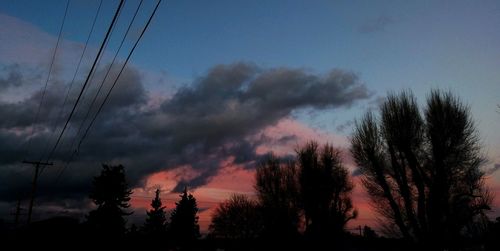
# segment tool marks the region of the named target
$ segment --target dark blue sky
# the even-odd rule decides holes
[[[422,101],[431,88],[449,89],[456,92],[470,104],[482,130],[483,136],[491,151],[498,151],[500,138],[496,131],[499,122],[495,107],[500,101],[500,14],[500,3],[496,1],[417,1],[412,3],[397,1],[164,1],[144,38],[132,59],[133,64],[153,74],[167,75],[176,86],[187,83],[203,74],[214,65],[241,61],[254,63],[262,67],[296,67],[322,74],[333,68],[345,69],[357,73],[362,81],[378,96],[384,96],[386,92],[411,88]],[[53,36],[57,36],[66,1],[19,1],[0,1],[0,13],[28,22]],[[74,0],[70,4],[67,24],[64,28],[64,39],[80,42],[84,42],[99,0],[84,1]],[[97,28],[96,34],[102,34],[118,1],[104,1]],[[126,4],[117,33],[123,30],[139,1],[129,0]],[[338,111],[339,118],[320,118],[318,123],[350,120],[362,110],[354,108],[349,111]],[[154,5],[154,1],[145,1],[137,23],[132,30],[136,33]],[[91,41],[96,47],[102,36],[94,35]],[[117,35],[110,43],[115,46],[120,39]],[[8,23],[2,28],[8,32]]]
[[[281,66],[302,67],[318,72],[324,72],[334,67],[351,70],[359,74],[364,81],[382,96],[388,90],[411,88],[419,95],[424,95],[432,86],[452,89],[470,96],[469,100],[481,100],[482,111],[493,104],[498,97],[492,97],[491,93],[499,93],[498,68],[500,53],[500,33],[498,27],[500,20],[500,4],[496,1],[419,1],[413,3],[394,1],[164,1],[148,32],[133,58],[133,63],[151,71],[165,71],[174,78],[189,79],[202,74],[213,65],[243,60],[256,63],[264,67],[276,67]],[[66,1],[22,1],[1,1],[0,12],[27,21],[56,36]],[[64,31],[66,38],[80,42],[84,40],[98,1],[74,1],[70,5],[69,22]],[[108,22],[117,1],[105,1],[101,18],[101,24]],[[139,1],[127,1],[123,19],[127,21]],[[152,9],[153,1],[145,1],[144,9]],[[101,32],[105,25],[100,25]]]

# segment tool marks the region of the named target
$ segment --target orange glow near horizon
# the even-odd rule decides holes
[[[254,182],[255,171],[236,166],[226,166],[206,185],[196,189],[191,192],[197,200],[200,209],[199,218],[199,222],[202,232],[206,232],[210,224],[211,218],[214,211],[218,204],[229,198],[233,194],[245,194],[255,199]],[[353,231],[359,227],[366,225],[379,230],[376,213],[372,209],[370,205],[370,199],[359,181],[359,177],[354,177],[352,182],[356,183],[352,193],[352,198],[354,206],[358,211],[358,217],[348,223],[347,229]],[[154,196],[154,189],[134,189],[134,193],[131,202],[133,208],[149,209],[151,201]],[[153,174],[148,179],[147,184],[166,184],[160,187],[171,188],[175,186],[174,182],[167,180],[171,176],[170,171],[166,171]],[[175,202],[179,200],[178,194],[168,191],[161,196],[164,204],[169,211],[175,209]],[[493,210],[490,214],[492,217],[498,214],[500,206],[500,197],[495,195],[492,205]],[[500,194],[500,185],[496,185],[493,181],[487,181],[487,184],[493,193]]]
[[[234,156],[229,156],[221,163],[217,175],[211,178],[208,183],[191,191],[197,200],[200,211],[198,215],[201,232],[207,233],[212,215],[218,204],[229,198],[233,194],[244,194],[256,200],[254,187],[255,169],[246,169],[242,166],[234,164]],[[271,143],[260,145],[256,150],[257,154],[262,154],[272,151],[277,155],[293,154],[296,147],[305,143],[309,140],[315,140],[322,144],[331,142],[336,147],[347,147],[347,138],[311,129],[303,124],[291,119],[284,119],[274,126],[270,127],[255,135],[255,138],[267,137]],[[181,181],[189,181],[201,174],[189,166],[180,166],[172,169],[155,173],[146,178],[143,188],[133,188],[133,196],[131,201],[132,207],[142,210],[149,209],[151,201],[154,196],[154,192],[158,187],[162,192],[162,201],[170,212],[175,206],[175,202],[179,200],[179,194],[171,191]],[[352,198],[354,206],[358,211],[358,217],[347,224],[347,229],[351,231],[357,231],[358,227],[366,225],[376,229],[380,229],[376,214],[370,206],[370,199],[361,184],[359,177],[352,177],[355,186],[352,192]],[[491,175],[486,179],[486,183],[493,193],[500,194],[500,175]],[[500,196],[494,196],[492,210],[489,215],[494,216],[500,212]],[[354,164],[350,156],[344,156],[344,162],[350,170],[354,171]],[[278,143],[279,139],[291,135],[295,137],[291,140]]]
[[[253,182],[254,184],[254,171],[245,169],[236,165],[225,165],[216,176],[211,179],[206,185],[190,191],[197,200],[199,211],[199,222],[202,232],[207,232],[214,209],[222,202],[227,199],[233,194],[245,194],[252,198],[254,197]],[[139,188],[133,189],[131,204],[133,208],[139,208],[143,210],[150,208],[150,203],[154,196],[154,191],[158,188],[163,192],[161,196],[163,204],[168,208],[169,212],[175,208],[175,204],[179,199],[179,194],[171,191],[182,178],[181,172],[186,172],[186,175],[193,176],[192,170],[183,166],[182,170],[176,169],[154,173],[147,178],[145,184],[145,188]]]

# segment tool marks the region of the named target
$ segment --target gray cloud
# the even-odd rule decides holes
[[[360,176],[363,174],[361,169],[360,168],[356,168],[351,172],[351,176],[355,177]]]
[[[42,200],[81,198],[87,194],[92,177],[100,171],[100,163],[120,163],[125,165],[131,186],[140,186],[146,176],[154,172],[171,169],[183,165],[188,165],[201,174],[195,178],[184,180],[178,184],[177,191],[185,186],[195,187],[203,185],[212,177],[217,174],[222,162],[230,156],[235,157],[234,162],[250,168],[261,156],[256,156],[256,148],[261,144],[265,143],[266,139],[251,139],[253,135],[289,116],[295,111],[302,109],[327,109],[347,107],[372,95],[353,72],[335,69],[324,75],[313,74],[304,70],[283,68],[263,69],[253,64],[238,63],[216,66],[188,86],[182,87],[170,98],[165,100],[159,107],[148,106],[149,94],[144,87],[140,74],[132,68],[128,68],[78,154],[77,159],[56,184],[54,180],[61,168],[61,163],[68,158],[69,144],[82,118],[97,85],[92,85],[82,104],[83,109],[78,110],[59,151],[55,155],[55,167],[47,169],[41,179],[39,193]],[[51,136],[66,89],[65,81],[56,81],[49,86],[40,119],[36,125],[32,124],[33,114],[38,106],[40,91],[18,102],[0,101],[0,117],[9,118],[0,121],[0,180],[0,197],[5,201],[14,201],[20,191],[26,191],[33,167],[18,164],[27,154],[20,145],[27,140],[33,127],[35,131],[31,143],[32,155],[27,158],[38,158],[45,146],[47,140],[54,140]],[[73,103],[81,83],[76,83],[75,91],[69,95],[69,104]],[[64,115],[69,112],[69,106],[62,110]],[[103,76],[101,71],[96,77]]]
[[[7,75],[2,77],[0,77],[0,91],[2,91],[10,87],[19,87],[23,82],[22,75],[19,68],[19,65],[12,65],[4,67],[3,72],[7,73]]]
[[[392,17],[384,15],[381,15],[375,18],[367,19],[363,24],[358,27],[358,32],[363,33],[369,33],[380,32],[385,30],[387,26],[393,24],[395,21]]]
[[[336,130],[340,132],[344,132],[347,129],[352,127],[354,123],[354,120],[349,120],[341,124],[336,127]]]

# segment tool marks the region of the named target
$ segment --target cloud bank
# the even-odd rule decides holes
[[[324,74],[313,73],[303,69],[279,68],[263,68],[251,63],[240,63],[217,65],[191,82],[166,94],[157,91],[159,83],[150,83],[152,77],[133,66],[128,66],[87,138],[78,151],[76,158],[56,183],[56,178],[75,147],[71,143],[77,135],[78,128],[89,124],[83,120],[89,108],[91,117],[97,109],[89,106],[108,65],[102,63],[89,86],[53,159],[55,166],[46,169],[40,179],[37,201],[46,205],[45,211],[40,208],[38,212],[65,211],[76,213],[75,208],[87,208],[85,200],[93,176],[99,173],[101,163],[122,164],[126,167],[129,183],[134,187],[143,187],[152,174],[171,171],[178,173],[173,191],[179,190],[186,185],[194,188],[207,184],[223,170],[224,166],[233,165],[249,170],[254,167],[255,162],[271,151],[285,154],[284,144],[290,144],[309,135],[315,135],[292,119],[292,114],[302,110],[333,110],[348,107],[372,95],[354,72],[338,69],[334,69]],[[38,109],[42,93],[41,88],[46,78],[48,62],[57,38],[22,20],[0,13],[0,21],[6,24],[0,28],[0,117],[0,181],[0,211],[4,211],[18,199],[28,197],[34,167],[21,164],[22,159],[39,159],[45,156],[70,111],[71,105],[62,106],[74,65],[83,49],[83,44],[64,39],[56,58],[55,67],[36,123],[32,120]],[[82,85],[81,80],[76,82],[70,92],[67,104],[73,104]],[[84,65],[88,65],[95,50],[91,45],[84,58]],[[81,79],[89,68],[84,66],[77,78]],[[109,78],[114,79],[118,67],[114,67]],[[103,91],[107,91],[112,82],[106,80]],[[97,105],[104,99],[102,95],[97,98]]]
[[[290,116],[292,112],[302,109],[330,109],[346,107],[369,97],[370,93],[353,72],[335,69],[323,75],[314,74],[301,69],[278,68],[264,69],[248,62],[216,66],[190,84],[177,90],[175,94],[156,105],[152,105],[151,99],[154,95],[146,90],[140,73],[132,68],[128,68],[111,97],[79,152],[77,159],[70,167],[61,181],[51,185],[51,176],[57,173],[62,162],[68,158],[70,142],[80,124],[97,87],[95,83],[90,88],[82,105],[71,122],[69,131],[56,155],[54,161],[59,165],[48,170],[40,191],[41,196],[53,198],[60,196],[76,197],[85,195],[92,176],[99,172],[99,163],[120,163],[126,166],[131,185],[139,186],[149,174],[182,166],[188,166],[197,172],[198,176],[185,178],[179,185],[197,187],[207,183],[218,171],[223,161],[232,156],[234,164],[243,165],[249,168],[263,155],[257,149],[274,138],[256,136],[266,128],[274,125]],[[63,80],[52,83],[48,88],[37,124],[33,124],[33,115],[38,107],[42,91],[36,91],[29,97],[13,102],[0,100],[0,116],[6,119],[0,121],[0,182],[4,184],[0,190],[0,197],[6,200],[14,200],[19,191],[23,191],[32,173],[32,168],[18,164],[24,158],[38,158],[46,147],[47,141],[54,142],[53,133],[56,120],[60,122],[61,103],[66,92],[66,85]],[[16,79],[8,88],[23,88],[30,76],[24,76],[16,67],[14,72],[4,70],[2,79]],[[79,86],[69,95],[69,104],[74,102]],[[26,142],[31,138],[28,157],[22,146]],[[67,115],[70,107],[66,106],[62,111],[63,117]],[[96,73],[95,79],[100,79],[104,72]],[[58,124],[56,134],[62,124]],[[106,82],[105,90],[110,86]],[[97,104],[103,98],[99,96]]]

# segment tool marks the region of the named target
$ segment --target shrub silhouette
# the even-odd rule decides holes
[[[254,239],[259,237],[262,231],[262,217],[259,205],[244,195],[233,194],[229,199],[219,205],[216,209],[212,217],[212,222],[209,228],[211,236],[216,238],[231,239]]]

